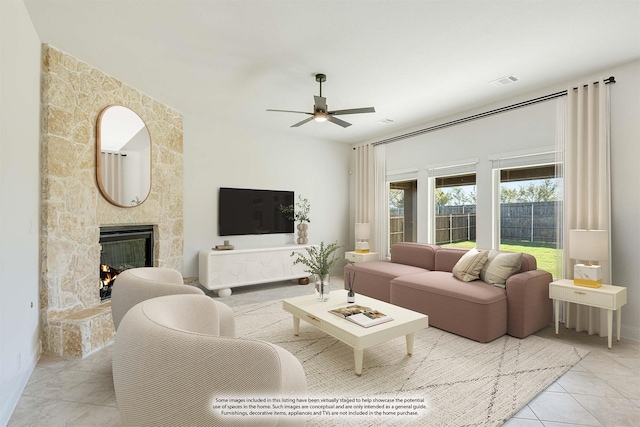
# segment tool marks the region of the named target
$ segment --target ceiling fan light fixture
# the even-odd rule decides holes
[[[314,114],[314,121],[319,122],[326,122],[328,119],[327,113],[323,111],[319,110],[317,110]]]

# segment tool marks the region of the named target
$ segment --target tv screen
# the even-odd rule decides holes
[[[265,234],[294,233],[294,222],[288,219],[280,210],[280,206],[286,206],[294,204],[294,191],[282,191],[228,188],[219,188],[219,236]]]

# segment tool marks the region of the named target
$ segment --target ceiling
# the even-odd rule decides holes
[[[275,1],[192,1],[96,1],[24,0],[41,41],[66,52],[190,116],[196,116],[295,135],[349,143],[401,133],[404,128],[559,83],[640,58],[640,0],[557,1],[365,1]],[[317,72],[328,75],[322,89],[330,110],[375,106],[376,113],[340,116],[354,125],[346,129],[331,123],[310,122],[298,128],[288,127],[306,117],[300,114],[265,112],[269,108],[312,112],[313,96],[318,94]],[[488,82],[510,75],[517,76],[518,82],[498,88]],[[380,122],[386,118],[394,121],[388,125]]]

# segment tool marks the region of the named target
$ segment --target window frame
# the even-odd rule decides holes
[[[408,169],[403,169],[387,171],[385,179],[385,196],[387,208],[385,211],[386,219],[385,223],[386,227],[385,233],[387,237],[386,246],[384,256],[387,259],[390,255],[390,248],[391,244],[390,233],[390,211],[389,206],[390,186],[392,183],[409,181],[416,181],[416,186],[419,186],[419,168],[406,168]],[[416,200],[416,223],[419,216],[419,204]],[[416,192],[416,198],[420,198],[419,192]]]
[[[449,163],[436,164],[424,166],[428,173],[427,196],[427,242],[433,244],[436,242],[436,218],[435,205],[436,183],[436,179],[462,175],[466,175],[475,174],[477,180],[477,167],[480,159],[472,158]]]

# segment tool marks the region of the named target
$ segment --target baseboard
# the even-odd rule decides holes
[[[621,324],[621,338],[630,339],[638,341],[640,341],[640,328],[627,325]]]
[[[20,372],[18,373],[18,377],[7,397],[0,407],[0,426],[6,426],[8,423],[33,372],[38,362],[41,352],[40,346],[31,356],[28,364],[25,364],[25,368]]]

